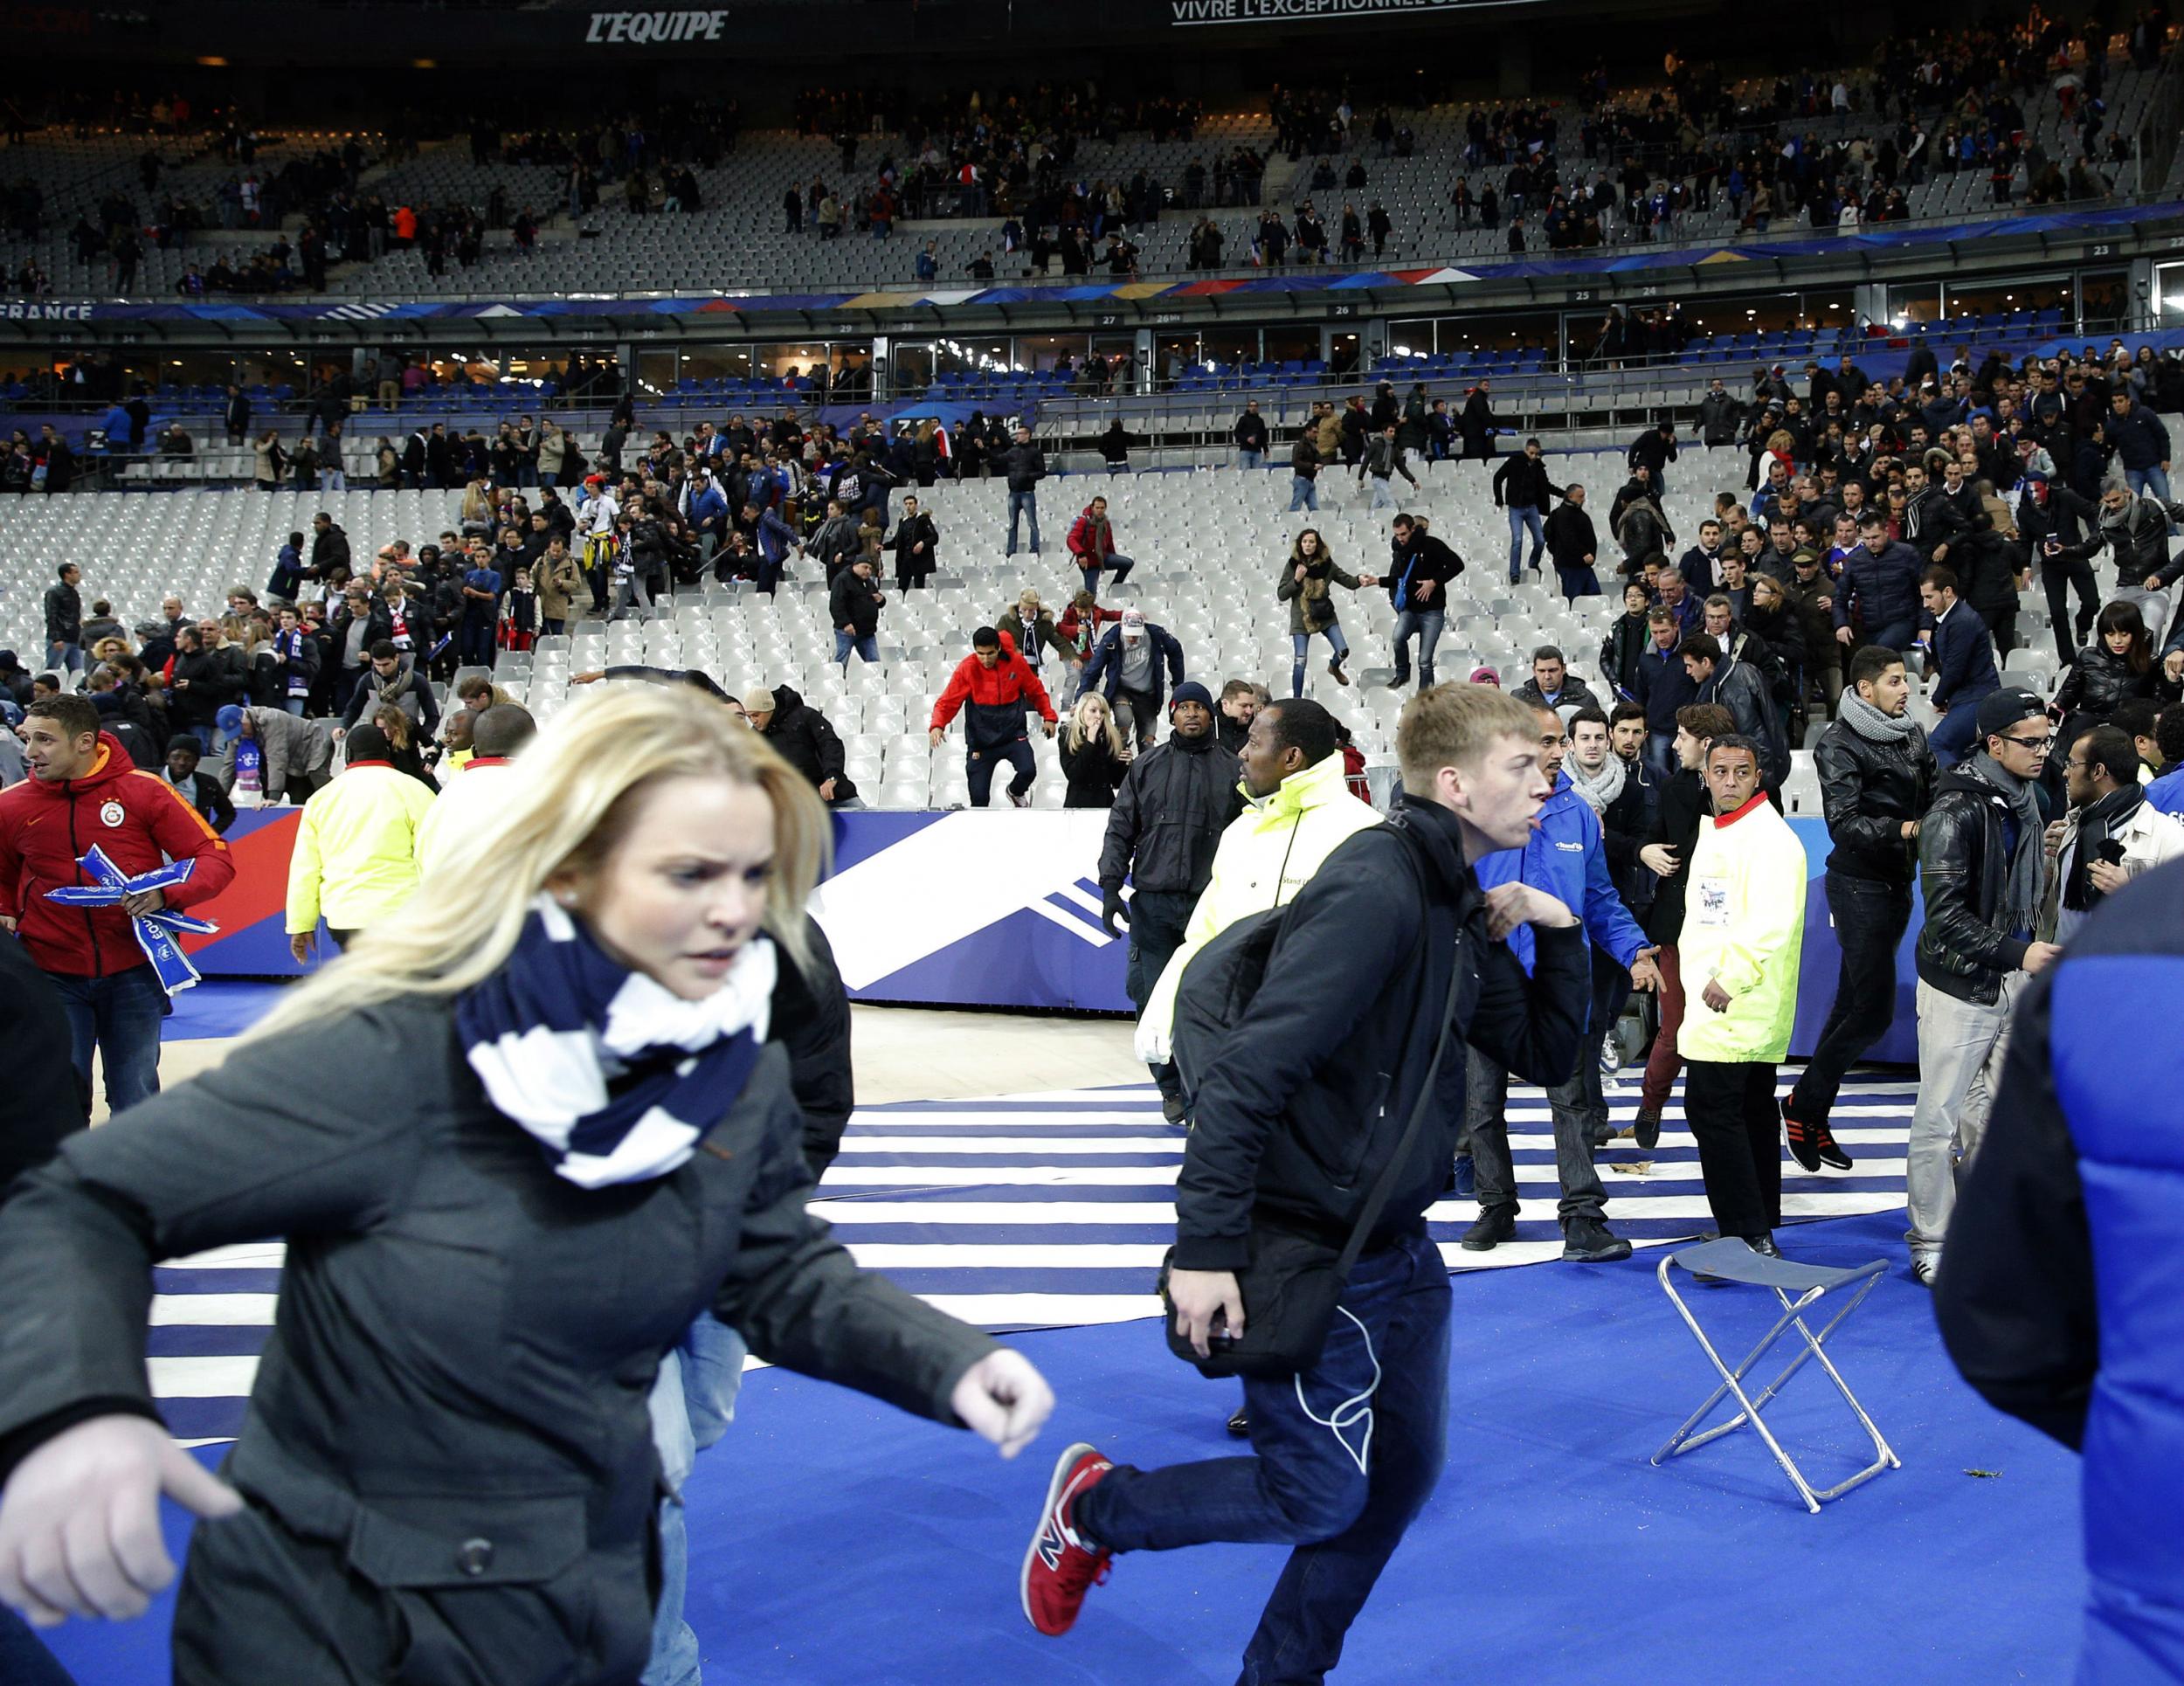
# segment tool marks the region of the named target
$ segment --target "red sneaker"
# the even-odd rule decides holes
[[[1021,1603],[1027,1619],[1042,1635],[1060,1636],[1074,1627],[1088,1588],[1106,1579],[1112,1553],[1082,1543],[1071,1523],[1075,1503],[1113,1467],[1090,1444],[1080,1442],[1068,1447],[1056,1462],[1039,1525],[1025,1558],[1021,1578]]]

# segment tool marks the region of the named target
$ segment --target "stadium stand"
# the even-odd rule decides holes
[[[848,771],[876,808],[947,807],[967,800],[961,745],[928,746],[929,709],[977,625],[989,623],[1027,586],[1050,605],[1065,604],[1080,584],[1059,539],[1083,501],[1106,496],[1116,534],[1141,561],[1132,578],[1102,594],[1114,607],[1139,607],[1182,641],[1186,674],[1213,685],[1235,675],[1265,681],[1287,674],[1290,660],[1288,606],[1274,598],[1274,569],[1303,526],[1316,526],[1344,567],[1379,572],[1387,556],[1389,513],[1331,507],[1317,515],[1285,513],[1287,476],[1214,467],[1193,473],[1059,477],[1041,488],[1049,542],[1041,556],[1006,556],[1006,490],[1000,479],[943,482],[919,491],[942,531],[945,570],[930,591],[891,597],[880,621],[880,665],[837,667],[819,564],[802,561],[771,599],[742,580],[677,591],[649,621],[579,621],[571,635],[499,657],[494,682],[544,719],[569,701],[572,675],[620,664],[702,668],[734,695],[759,687],[791,686],[824,713],[845,741]],[[231,585],[260,579],[284,536],[323,508],[347,529],[358,556],[399,538],[416,543],[456,524],[460,494],[358,491],[253,496],[188,490],[162,498],[0,499],[0,578],[41,580],[63,559],[87,558],[83,595],[107,598],[126,625],[152,619],[169,591],[197,613],[221,602]],[[1563,646],[1578,674],[1597,682],[1600,646],[1621,605],[1607,596],[1565,607],[1549,577],[1505,584],[1506,528],[1488,492],[1492,463],[1448,461],[1418,466],[1423,487],[1406,502],[1469,563],[1451,591],[1437,668],[1443,680],[1490,667],[1516,682],[1538,643]],[[1365,591],[1339,605],[1361,671],[1361,683],[1339,688],[1314,668],[1309,691],[1349,727],[1369,763],[1386,763],[1403,694],[1385,687],[1393,612],[1385,592]],[[1686,457],[1665,510],[1679,534],[1693,533],[1717,489],[1743,485],[1745,453],[1724,451]],[[2026,596],[2020,628],[2032,645],[2012,658],[2013,671],[2049,690],[2056,674],[2036,593]],[[17,591],[0,602],[0,642],[27,652],[44,647],[38,594]],[[1060,807],[1065,789],[1055,745],[1036,738],[1035,805]],[[1818,812],[1810,756],[1799,748],[1784,795],[1792,812]],[[1621,470],[1601,460],[1601,508]],[[1559,475],[1592,473],[1579,459],[1552,465]],[[1937,719],[1921,693],[1911,706],[1925,723]]]
[[[1307,265],[1303,206],[1326,233],[1320,260],[1338,268],[1462,265],[1562,249],[1750,245],[1894,221],[1962,219],[2031,206],[2151,199],[2174,185],[2173,138],[2174,103],[2160,99],[2158,49],[2127,31],[2098,43],[2023,24],[2006,41],[1971,35],[1867,69],[1724,83],[1707,67],[1681,69],[1675,82],[1519,107],[1446,103],[1379,118],[1365,108],[1249,107],[1201,115],[1170,105],[1077,112],[1063,90],[1054,108],[968,107],[963,94],[914,114],[896,107],[830,133],[734,128],[722,101],[556,132],[503,135],[480,118],[467,138],[418,144],[384,135],[250,132],[233,122],[145,136],[45,128],[10,150],[1,168],[10,236],[0,254],[17,293],[88,297],[117,290],[121,228],[139,229],[131,294],[165,298],[205,280],[210,293],[300,290],[318,269],[304,254],[306,225],[325,238],[330,266],[320,291],[372,300],[500,292],[894,289],[996,279],[1013,284]],[[1351,262],[1341,247],[1345,205],[1358,217],[1364,245]],[[1366,222],[1377,203],[1391,225],[1381,251]],[[1260,240],[1268,214],[1284,225],[1278,244]],[[984,172],[975,190],[955,184],[964,165]],[[834,237],[818,227],[828,201],[838,206]],[[798,227],[790,229],[783,201],[799,194]],[[1220,231],[1218,258],[1201,244],[1208,225]]]

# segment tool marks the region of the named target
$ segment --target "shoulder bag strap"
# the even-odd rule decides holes
[[[1395,1150],[1374,1183],[1338,1261],[1336,1275],[1345,1279],[1386,1204],[1431,1107],[1438,1075],[1451,1042],[1456,1040],[1450,1022],[1462,980],[1465,960],[1460,923],[1448,994],[1442,1004],[1434,1054],[1420,1092]],[[1411,865],[1424,888],[1424,877],[1414,860]],[[1430,943],[1426,921],[1421,920],[1421,933]]]

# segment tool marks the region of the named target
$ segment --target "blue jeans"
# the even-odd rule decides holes
[[[50,642],[47,647],[46,665],[49,671],[80,673],[84,667],[84,656],[81,646],[76,643]]]
[[[1239,467],[1248,470],[1257,470],[1263,465],[1264,452],[1239,448]]]
[[[990,805],[992,779],[999,764],[1006,762],[1015,770],[1007,789],[1012,798],[1028,793],[1037,776],[1034,758],[1026,738],[1019,736],[1006,743],[983,750],[974,750],[968,752],[966,770],[970,801],[972,807],[984,808]]]
[[[1941,769],[1952,767],[1969,751],[1976,738],[1976,715],[1979,705],[1987,693],[1954,701],[1929,735],[1929,743]]]
[[[1012,555],[1016,551],[1019,514],[1028,521],[1030,548],[1033,554],[1040,553],[1040,546],[1035,490],[1011,491],[1008,494],[1009,529],[1006,553]]]
[[[1254,1455],[1210,1460],[1148,1471],[1117,1464],[1075,1508],[1079,1530],[1112,1550],[1164,1550],[1210,1542],[1288,1543],[1295,1546],[1246,1650],[1240,1686],[1317,1683],[1336,1665],[1344,1634],[1438,1480],[1444,1461],[1451,1300],[1446,1268],[1434,1245],[1422,1233],[1360,1258],[1351,1272],[1324,1350],[1311,1369],[1280,1381],[1246,1379],[1243,1391]]]
[[[659,1521],[662,1587],[655,1617],[651,1658],[640,1679],[642,1686],[696,1686],[701,1677],[697,1637],[682,1618],[688,1570],[688,1524],[681,1490],[693,1468],[696,1454],[718,1441],[732,1420],[747,1348],[740,1334],[708,1314],[700,1314],[677,1347],[664,1357],[650,1401],[654,1438],[664,1479],[677,1496],[661,1501]]]
[[[2171,492],[2167,471],[2158,465],[2146,469],[2125,469],[2125,476],[2128,486],[2134,494],[2156,497],[2165,503],[2171,501]]]
[[[1566,566],[1558,563],[1556,567],[1565,603],[1573,602],[1577,598],[1600,595],[1600,586],[1594,568],[1586,565]]]
[[[1319,507],[1317,493],[1316,478],[1292,473],[1292,494],[1288,511],[1292,512],[1303,508],[1317,513]]]
[[[1303,697],[1308,649],[1313,633],[1292,633],[1293,658],[1292,697]],[[1335,660],[1339,661],[1346,658],[1350,651],[1338,622],[1330,621],[1317,632],[1327,639]]]
[[[1675,731],[1649,730],[1644,751],[1645,765],[1659,779],[1664,781],[1673,777],[1680,765],[1675,750]]]
[[[1506,510],[1510,536],[1509,559],[1509,577],[1511,583],[1517,583],[1520,577],[1520,561],[1524,534],[1529,531],[1531,545],[1529,566],[1537,570],[1545,547],[1544,525],[1538,508],[1510,506]]]
[[[75,1686],[74,1679],[53,1657],[27,1623],[12,1610],[0,1606],[0,1679],[14,1686]]]
[[[1109,552],[1102,565],[1110,577],[1109,583],[1116,585],[1123,583],[1135,565],[1134,559],[1118,553]],[[1102,570],[1101,566],[1080,566],[1084,590],[1096,598]]]
[[[838,630],[835,634],[835,661],[846,669],[848,656],[852,649],[868,665],[877,665],[879,660],[875,639],[870,636],[856,638]]]
[[[1396,507],[1397,501],[1392,488],[1392,476],[1374,474],[1371,476],[1372,487],[1369,510]]]
[[[1903,653],[1912,651],[1917,643],[1918,629],[1916,619],[1907,618],[1889,623],[1867,635],[1865,642]]]
[[[1445,624],[1445,612],[1435,609],[1422,612],[1405,610],[1397,614],[1393,638],[1395,665],[1395,685],[1406,683],[1411,669],[1408,644],[1414,633],[1419,639],[1419,668],[1421,689],[1435,684],[1434,652]]]
[[[145,962],[102,979],[49,974],[59,992],[70,1031],[72,1059],[86,1095],[90,1094],[94,1046],[103,1063],[105,1092],[110,1113],[115,1114],[159,1092],[160,1031],[169,1004],[151,965]]]

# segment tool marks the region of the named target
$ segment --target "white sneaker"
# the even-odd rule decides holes
[[[1915,1253],[1911,1255],[1911,1265],[1912,1275],[1918,1282],[1931,1289],[1934,1286],[1939,1272],[1940,1253],[1937,1251]]]

